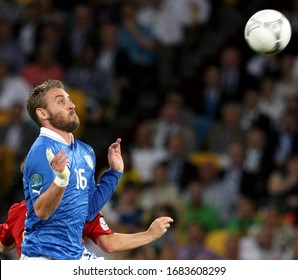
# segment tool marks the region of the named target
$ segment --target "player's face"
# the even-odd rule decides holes
[[[45,96],[48,107],[47,110],[48,116],[48,120],[51,125],[57,129],[68,132],[72,132],[79,127],[80,122],[78,117],[75,111],[75,105],[71,100],[68,94],[63,89],[55,88],[48,91]]]

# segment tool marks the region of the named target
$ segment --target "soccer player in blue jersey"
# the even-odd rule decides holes
[[[97,184],[95,180],[95,155],[93,149],[87,144],[75,139],[71,133],[79,126],[79,120],[75,111],[75,107],[64,87],[62,82],[55,80],[49,80],[35,87],[30,94],[27,101],[27,109],[30,116],[36,124],[40,126],[40,134],[32,146],[25,161],[23,175],[24,194],[28,211],[25,223],[24,240],[22,244],[22,259],[44,259],[70,260],[83,259],[84,249],[82,242],[82,233],[86,221],[91,221],[113,193],[123,173],[124,167],[119,139],[108,148],[108,160],[110,168],[103,173]]]

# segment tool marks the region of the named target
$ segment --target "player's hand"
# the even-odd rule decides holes
[[[67,167],[68,159],[69,155],[65,154],[65,150],[61,150],[60,152],[55,155],[53,153],[51,149],[52,148],[47,148],[46,153],[47,159],[49,163],[56,175],[56,179],[55,177],[54,182],[57,186],[61,187],[65,187],[68,185],[70,174],[69,168]]]
[[[121,147],[120,142],[121,144],[121,140],[119,137],[115,142],[110,145],[108,149],[108,158],[109,166],[113,169],[117,171],[122,172],[124,171],[124,164],[123,159],[121,153]]]
[[[165,216],[156,219],[152,222],[147,232],[148,232],[153,239],[154,240],[155,240],[159,238],[167,232],[168,228],[170,228],[170,223],[174,222],[172,221],[174,220],[170,217]]]

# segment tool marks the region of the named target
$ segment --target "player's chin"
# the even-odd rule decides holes
[[[77,129],[79,128],[79,123],[75,123],[74,125],[74,122],[71,126],[70,125],[66,131],[70,133],[72,133]]]
[[[69,132],[72,132],[77,129],[80,125],[80,123],[79,118],[75,115],[76,116],[72,116],[67,126],[67,129],[65,129]]]

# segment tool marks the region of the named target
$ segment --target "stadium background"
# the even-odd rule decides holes
[[[60,1],[50,0],[0,0],[0,166],[0,208],[1,221],[5,220],[9,205],[23,198],[20,166],[38,130],[30,121],[24,109],[26,97],[31,87],[47,79],[59,79],[64,82],[76,105],[82,123],[75,136],[91,144],[97,156],[97,175],[107,166],[106,155],[107,147],[117,137],[121,137],[125,162],[125,175],[114,196],[103,210],[108,223],[114,231],[130,233],[146,229],[154,217],[165,214],[172,215],[176,222],[163,238],[139,249],[107,256],[87,240],[85,244],[99,255],[114,259],[298,259],[297,215],[298,211],[298,165],[297,152],[298,66],[297,61],[298,1],[184,0],[123,1],[119,0]],[[252,14],[263,8],[272,8],[283,12],[292,24],[292,39],[284,52],[268,57],[257,55],[248,48],[243,37],[243,26]],[[13,259],[17,256],[13,253],[0,255],[2,259]]]

